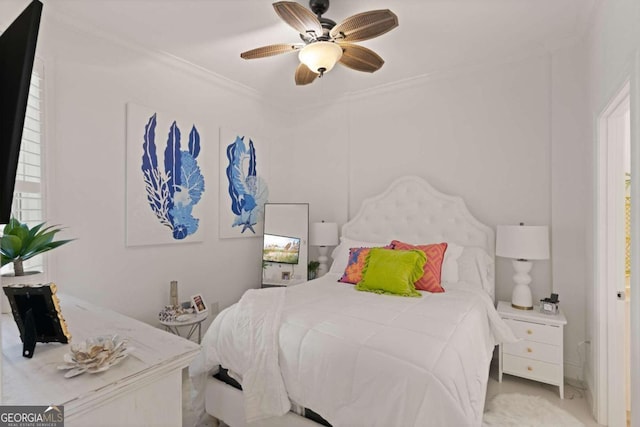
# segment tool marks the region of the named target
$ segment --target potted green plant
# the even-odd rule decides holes
[[[25,276],[23,262],[35,256],[51,250],[63,245],[74,239],[54,241],[55,234],[63,229],[53,226],[44,227],[45,223],[38,224],[32,228],[12,217],[9,222],[4,228],[2,237],[0,241],[0,249],[1,267],[9,263],[13,263],[15,276]]]
[[[320,264],[319,261],[311,260],[313,261],[309,261],[308,266],[308,280],[312,280],[316,278],[318,269]]]

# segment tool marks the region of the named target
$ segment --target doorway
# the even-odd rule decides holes
[[[628,81],[609,104],[598,120],[599,134],[597,183],[598,187],[597,204],[597,278],[596,289],[598,312],[598,362],[596,410],[596,417],[599,423],[614,426],[629,425],[631,413],[630,396],[630,350],[631,242],[631,199],[632,177],[631,173],[630,86]]]

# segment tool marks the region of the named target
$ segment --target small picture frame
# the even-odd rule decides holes
[[[18,327],[23,344],[23,357],[32,358],[35,350],[36,342],[42,342],[46,343],[53,342],[68,343],[71,337],[64,318],[61,313],[59,302],[56,294],[57,288],[54,283],[47,284],[21,285],[3,286],[3,290],[9,301],[14,319]]]
[[[290,280],[291,277],[291,273],[287,271],[283,271],[281,274],[281,280],[286,281]]]
[[[201,294],[196,294],[191,297],[191,303],[195,310],[195,312],[199,314],[207,311],[208,309],[205,303],[204,299]]]

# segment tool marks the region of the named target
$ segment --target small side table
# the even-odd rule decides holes
[[[165,330],[179,336],[181,336],[187,339],[191,339],[191,338],[196,331],[198,332],[197,338],[197,343],[200,344],[201,342],[201,329],[203,321],[207,319],[208,315],[208,312],[204,312],[196,315],[189,319],[184,321],[164,321],[160,320],[160,322],[165,328]],[[180,331],[181,328],[188,328],[186,335],[182,335]]]
[[[515,336],[522,339],[515,343],[505,343],[500,345],[499,356],[499,382],[502,382],[502,377],[504,373],[558,386],[560,398],[564,398],[563,341],[563,330],[567,321],[562,311],[554,315],[540,313],[537,306],[532,310],[521,310],[513,308],[509,302],[499,301],[497,310],[502,319],[508,324]]]

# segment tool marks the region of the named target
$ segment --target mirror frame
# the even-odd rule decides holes
[[[263,265],[261,282],[263,287],[282,286],[288,286],[298,284],[307,281],[309,254],[309,203],[265,203],[264,208],[263,246],[264,248],[264,234],[272,234],[293,237],[301,237],[300,251],[298,264],[288,264],[268,263]]]

